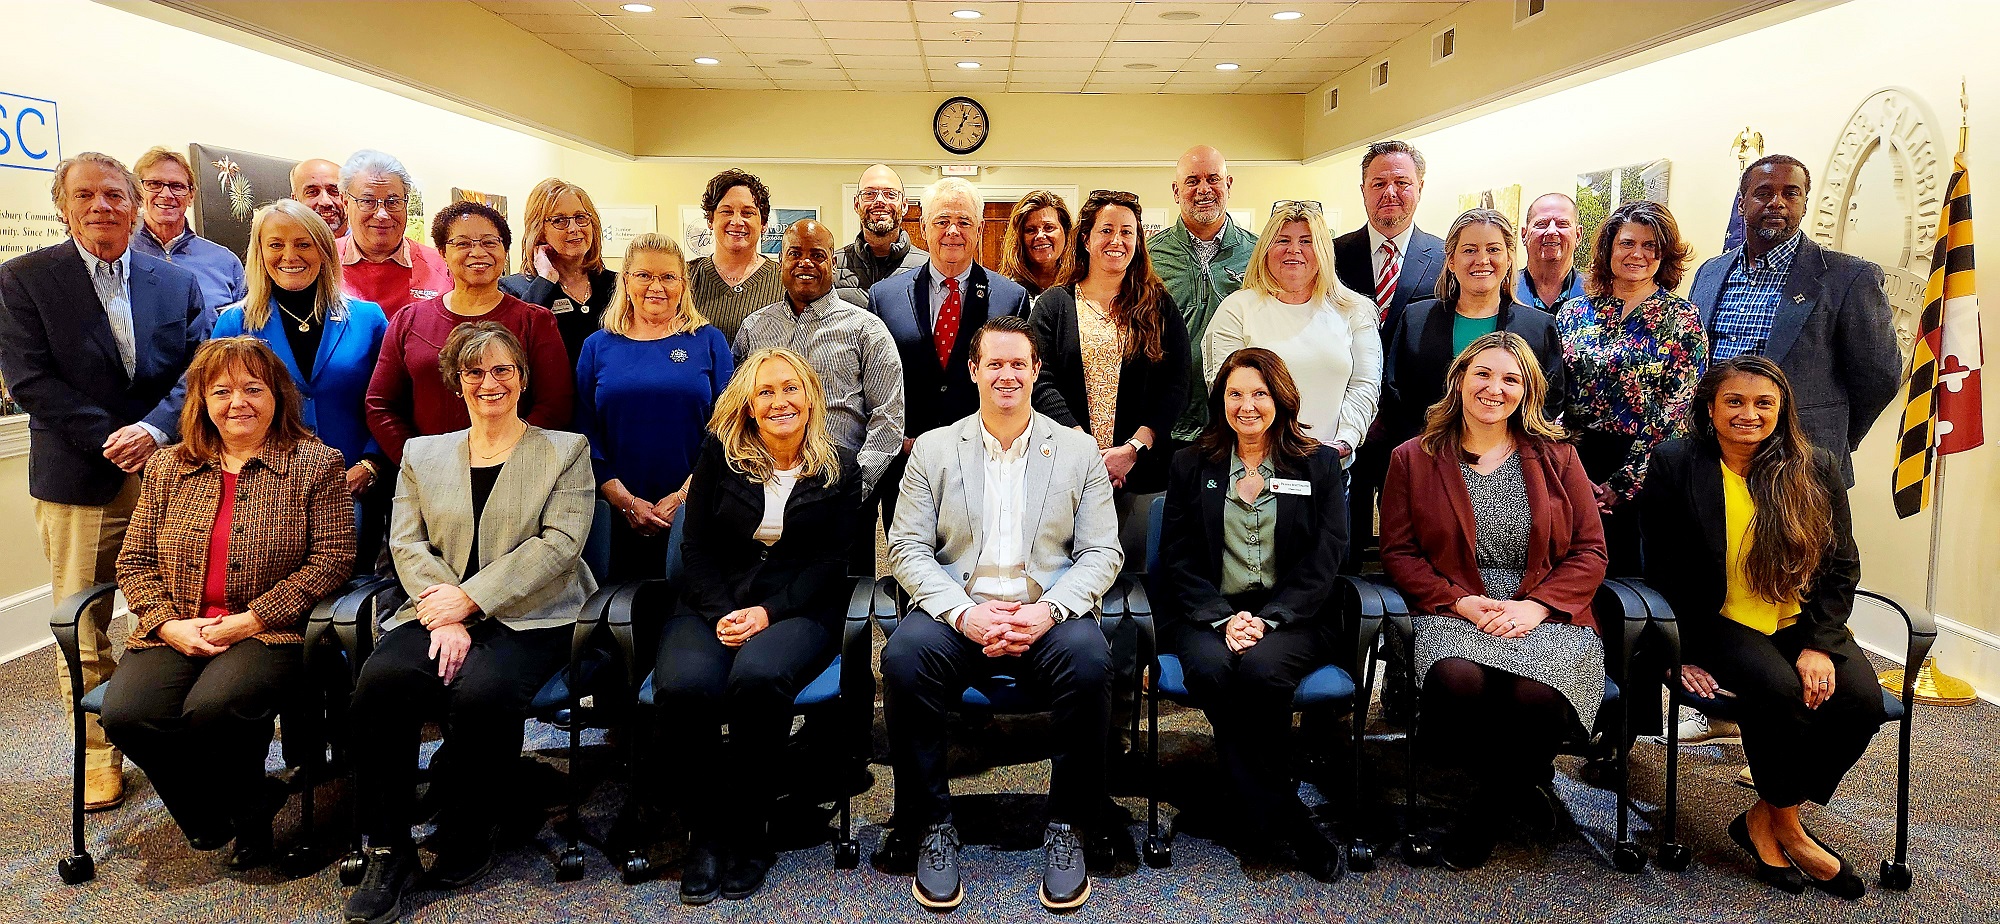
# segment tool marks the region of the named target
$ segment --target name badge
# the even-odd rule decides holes
[[[568,298],[557,298],[548,310],[555,314],[569,313],[575,311],[575,304]]]
[[[1312,495],[1312,486],[1309,480],[1274,478],[1269,481],[1269,488],[1273,494],[1308,496]]]

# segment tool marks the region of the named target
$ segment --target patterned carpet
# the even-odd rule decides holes
[[[1617,874],[1589,844],[1611,840],[1613,796],[1579,782],[1575,760],[1562,761],[1557,783],[1576,825],[1545,845],[1510,839],[1486,868],[1469,874],[1409,867],[1387,850],[1376,871],[1325,886],[1293,872],[1257,871],[1247,878],[1233,857],[1202,837],[1202,819],[1224,811],[1209,798],[1218,784],[1200,713],[1169,709],[1163,719],[1163,788],[1187,814],[1171,870],[1124,867],[1098,880],[1077,921],[1252,922],[1344,921],[1837,922],[1991,922],[2000,919],[2000,844],[1995,818],[2000,801],[2000,710],[1984,704],[1965,709],[1918,709],[1911,855],[1917,884],[1908,894],[1874,889],[1876,866],[1893,845],[1895,736],[1886,727],[1830,809],[1813,809],[1808,822],[1861,868],[1873,891],[1860,902],[1845,903],[1816,892],[1789,897],[1754,883],[1747,858],[1726,840],[1722,826],[1752,798],[1733,784],[1741,754],[1733,745],[1685,750],[1682,839],[1694,850],[1694,865],[1684,873]],[[0,760],[0,921],[336,922],[344,894],[331,867],[289,882],[270,871],[238,876],[222,869],[219,856],[191,852],[137,770],[128,769],[129,800],[118,810],[90,816],[89,841],[98,863],[98,879],[76,888],[60,884],[52,867],[68,850],[69,732],[53,702],[52,649],[0,666],[0,726],[10,743]],[[672,873],[631,888],[593,851],[582,882],[555,883],[548,861],[559,843],[546,827],[531,842],[506,852],[490,877],[459,893],[414,892],[405,920],[415,922],[704,920],[830,922],[922,920],[905,879],[862,869],[835,871],[824,843],[782,853],[768,887],[748,901],[683,908]],[[1037,757],[1042,721],[1029,717],[964,728],[955,758],[968,896],[956,919],[1017,922],[1038,917],[1040,797],[1045,782],[1047,762],[993,768],[993,762]],[[1638,838],[1654,847],[1664,749],[1642,743],[1635,753],[1634,792],[1643,811]],[[606,782],[612,750],[600,745],[586,755],[585,775],[599,784],[585,814],[594,832],[605,832],[624,797],[625,784]],[[557,732],[530,726],[540,768],[522,808],[530,812],[563,793]],[[875,785],[853,803],[864,855],[880,842],[890,803],[890,774],[877,764]],[[1400,743],[1371,740],[1363,751],[1368,804],[1378,804],[1401,779]],[[1120,768],[1115,788],[1142,835],[1146,804],[1137,770]],[[321,789],[321,816],[331,828],[347,815],[341,786]],[[296,799],[278,821],[281,845],[296,827]],[[816,830],[820,817],[792,818],[790,828]]]

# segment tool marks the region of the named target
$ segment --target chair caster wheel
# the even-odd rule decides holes
[[[1613,861],[1615,868],[1624,873],[1638,873],[1646,867],[1646,856],[1634,846],[1628,843],[1618,845],[1613,852]]]
[[[1403,841],[1401,847],[1405,863],[1413,867],[1427,867],[1439,865],[1440,860],[1436,853],[1435,846],[1427,839],[1418,835],[1408,835]]]
[[[585,860],[583,852],[580,847],[569,847],[562,851],[555,863],[555,877],[557,881],[564,882],[574,881],[581,878],[585,870]]]
[[[834,865],[836,869],[847,870],[856,869],[859,865],[860,859],[858,842],[850,838],[836,842],[834,853]]]
[[[1348,852],[1348,868],[1356,872],[1363,873],[1372,871],[1376,865],[1376,857],[1373,845],[1364,840],[1358,838],[1350,844]]]
[[[352,887],[358,885],[364,875],[366,864],[365,856],[359,852],[353,852],[343,856],[339,863],[338,874],[340,882],[345,886]]]
[[[62,882],[69,885],[76,885],[95,879],[94,858],[88,853],[81,853],[60,859],[57,864],[57,872]]]
[[[629,885],[635,885],[643,882],[650,877],[650,861],[642,853],[634,852],[625,856],[620,863],[620,871],[623,882]]]
[[[1886,859],[1881,865],[1880,885],[1884,888],[1900,891],[1906,891],[1910,889],[1912,884],[1912,871],[1906,863],[1897,863]]]
[[[1656,862],[1661,869],[1673,872],[1684,871],[1690,865],[1691,857],[1691,851],[1684,845],[1677,843],[1669,843],[1661,846]]]
[[[1145,839],[1144,850],[1144,862],[1148,867],[1157,869],[1171,867],[1173,860],[1171,843],[1167,838],[1157,835],[1150,835]]]

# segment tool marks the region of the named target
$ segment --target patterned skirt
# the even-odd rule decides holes
[[[1456,657],[1547,684],[1557,690],[1571,704],[1586,731],[1592,727],[1605,690],[1604,648],[1598,636],[1589,628],[1562,623],[1543,623],[1521,638],[1509,639],[1486,634],[1464,619],[1454,616],[1421,615],[1414,617],[1415,649],[1414,675],[1420,688],[1430,668],[1441,659]]]

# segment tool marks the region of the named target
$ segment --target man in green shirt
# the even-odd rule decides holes
[[[1146,244],[1155,270],[1181,312],[1190,337],[1189,404],[1173,429],[1174,442],[1192,441],[1206,422],[1207,383],[1200,372],[1205,368],[1202,347],[1207,327],[1222,300],[1241,286],[1257,237],[1233,223],[1226,212],[1229,191],[1233,181],[1221,152],[1203,144],[1190,149],[1179,158],[1171,188],[1181,215],[1174,225],[1155,234]]]

